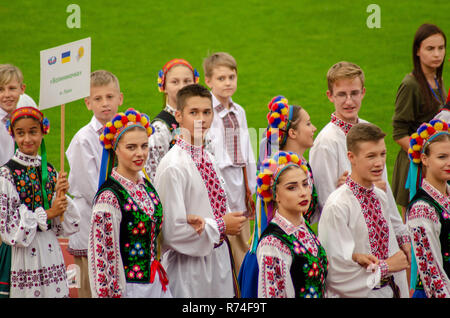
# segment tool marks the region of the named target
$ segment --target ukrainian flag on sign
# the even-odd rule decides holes
[[[61,60],[63,64],[64,63],[70,62],[70,51],[66,51],[68,52],[63,52],[61,56]]]

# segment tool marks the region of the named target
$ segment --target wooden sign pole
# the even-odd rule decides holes
[[[65,157],[65,153],[64,155],[65,149],[65,104],[63,104],[62,103],[60,112],[61,112],[60,116],[61,116],[61,129],[60,150],[60,173],[64,173]],[[60,221],[63,222],[64,218],[63,213],[60,217]],[[58,196],[65,195],[65,194],[62,190],[58,195]]]

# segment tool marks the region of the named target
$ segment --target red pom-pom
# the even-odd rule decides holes
[[[268,175],[264,175],[262,178],[263,183],[266,184],[270,184],[271,178],[272,177]]]

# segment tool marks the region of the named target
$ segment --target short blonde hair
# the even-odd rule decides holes
[[[23,83],[23,75],[20,69],[17,67],[11,64],[1,64],[0,67],[0,86],[3,86],[9,83],[14,79],[18,81],[21,86]]]
[[[113,83],[117,88],[120,93],[120,86],[118,78],[115,75],[108,71],[104,70],[98,70],[93,72],[92,72],[90,77],[91,83],[90,82],[91,87],[105,86],[111,83]]]
[[[237,72],[237,65],[236,61],[233,56],[228,53],[224,52],[217,52],[204,59],[203,63],[203,67],[205,75],[205,77],[211,77],[214,69],[220,66],[225,66]]]
[[[350,62],[342,61],[335,64],[328,70],[327,75],[328,88],[331,93],[333,90],[333,84],[337,81],[341,79],[353,79],[359,77],[361,81],[363,88],[364,86],[365,79],[363,70],[356,64]]]

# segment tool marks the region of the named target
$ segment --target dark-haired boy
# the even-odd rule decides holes
[[[329,297],[353,297],[357,298],[374,297],[409,297],[405,269],[409,268],[409,261],[410,255],[405,254],[404,250],[408,253],[409,241],[402,244],[407,246],[399,246],[399,238],[392,224],[387,197],[385,192],[373,185],[382,178],[386,157],[386,148],[384,140],[385,134],[375,125],[368,123],[354,124],[346,136],[347,153],[351,166],[351,172],[344,184],[331,193],[324,206],[318,229],[319,239],[326,251],[329,262],[329,268],[327,278],[327,293]]]
[[[203,148],[204,137],[212,122],[213,112],[210,92],[201,85],[194,84],[183,87],[177,94],[177,109],[175,117],[180,126],[180,134],[171,150],[165,155],[158,166],[155,177],[155,186],[162,201],[164,212],[162,251],[162,262],[169,278],[169,287],[173,296],[182,298],[201,297],[234,297],[237,292],[233,277],[233,266],[226,235],[238,235],[246,219],[241,212],[229,212],[223,187],[223,181],[215,166],[213,156]]]

